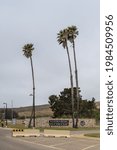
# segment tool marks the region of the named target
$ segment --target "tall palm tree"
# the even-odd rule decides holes
[[[73,83],[73,79],[72,70],[70,56],[67,42],[68,38],[68,34],[67,29],[63,29],[65,30],[61,30],[57,35],[57,40],[59,44],[62,44],[63,48],[66,49],[68,58],[69,68],[70,72],[70,76],[71,90],[71,94],[72,108],[72,113],[73,127],[73,129],[75,125],[74,120],[74,98]]]
[[[76,129],[78,127],[78,123],[79,111],[79,103],[80,97],[78,83],[78,78],[77,63],[76,57],[75,46],[75,38],[77,37],[78,33],[77,27],[76,26],[72,26],[67,28],[68,32],[68,40],[72,43],[73,49],[74,58],[75,72],[76,87],[76,91],[77,105],[77,110],[76,123],[75,127],[76,125]]]
[[[30,59],[32,73],[32,77],[33,87],[33,96],[32,94],[33,98],[33,107],[31,116],[30,120],[29,127],[31,126],[32,116],[33,118],[33,127],[35,127],[35,85],[34,74],[33,63],[32,56],[32,52],[34,49],[33,44],[26,44],[25,46],[24,44],[23,51],[25,57]]]

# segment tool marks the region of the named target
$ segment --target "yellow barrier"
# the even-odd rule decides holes
[[[66,130],[51,130],[45,129],[44,132],[44,136],[48,136],[49,138],[49,136],[58,137],[70,137],[70,131]]]
[[[40,131],[37,129],[13,129],[12,132],[12,136],[14,137],[23,136],[21,137],[32,136],[36,136],[34,137],[40,136]]]

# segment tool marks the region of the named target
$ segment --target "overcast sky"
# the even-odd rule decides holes
[[[93,96],[98,101],[100,96],[99,89],[100,91],[99,66],[100,58],[99,54],[100,50],[99,45],[99,11],[99,0],[4,0],[0,0],[0,107],[3,107],[3,102],[7,102],[9,107],[11,107],[11,101],[13,101],[14,107],[28,106],[32,104],[32,97],[28,95],[32,94],[32,80],[31,73],[30,60],[24,57],[22,51],[22,47],[27,43],[33,43],[35,49],[33,53],[33,61],[35,74],[36,90],[36,105],[44,104],[48,104],[48,97],[53,94],[57,94],[61,91],[66,87],[70,87],[69,72],[67,56],[66,51],[62,46],[57,44],[57,34],[60,30],[72,25],[78,26],[79,34],[76,40],[76,50],[78,70],[78,75],[79,85],[81,89],[81,94],[83,97],[83,99],[87,99],[91,100]],[[69,50],[72,52],[72,49]]]

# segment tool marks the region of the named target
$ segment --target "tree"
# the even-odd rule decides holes
[[[70,56],[67,42],[68,38],[68,34],[67,29],[63,29],[65,30],[61,30],[57,35],[57,40],[59,44],[62,44],[63,48],[66,49],[68,58],[69,69],[70,73],[70,77],[71,89],[71,93],[72,107],[72,114],[73,126],[74,128],[74,99],[73,94],[74,96],[73,89],[73,79],[72,70]]]
[[[71,92],[71,88],[67,89],[69,88],[65,88],[64,90],[60,92],[59,96],[55,95],[51,95],[49,98],[49,99],[50,108],[52,109],[54,117],[62,117],[64,116],[68,117],[72,117],[72,107]],[[74,102],[76,107],[76,89],[77,88],[73,88],[74,92],[74,100],[75,100]],[[74,112],[76,112],[76,108],[75,106],[74,108]],[[80,88],[79,91],[80,93]],[[81,95],[80,98],[81,100]]]
[[[63,108],[63,104],[62,106],[61,100],[58,99],[60,98],[55,95],[51,95],[49,98],[49,103],[51,107],[50,107],[52,110],[54,114],[53,115],[54,118],[59,117],[60,117],[64,114],[64,110],[62,109],[59,109],[62,107]]]
[[[33,63],[32,56],[32,52],[34,49],[33,44],[26,44],[25,46],[24,44],[23,51],[25,57],[30,59],[32,73],[32,77],[33,87],[33,107],[31,116],[30,120],[29,127],[31,126],[32,116],[33,118],[33,127],[35,127],[35,85],[34,74]]]
[[[72,107],[71,94],[71,89],[65,88],[63,91],[62,90],[58,96],[56,95],[52,95],[49,97],[49,101],[48,101],[53,112],[53,117],[58,118],[56,117],[61,117],[65,116],[68,117],[72,117],[72,109],[71,105]],[[97,115],[97,109],[95,103],[95,99],[89,100],[82,100],[82,96],[80,94],[79,101],[79,117],[82,118],[93,118],[97,119],[96,117],[100,116],[98,115],[99,113]],[[75,104],[74,111],[75,113],[76,111],[75,115],[77,115],[77,100],[76,91],[76,87],[74,87],[74,101],[75,99],[74,104]],[[81,92],[80,88],[79,90],[79,94]]]
[[[12,119],[12,112],[13,114],[14,118],[18,118],[19,117],[17,112],[15,111],[13,111],[13,113],[11,108],[8,108],[7,110],[7,114],[4,113],[4,109],[1,109],[0,112],[0,119],[6,119],[4,118],[11,119]]]
[[[75,72],[76,87],[76,91],[77,103],[77,109],[76,124],[75,126],[77,129],[78,125],[78,121],[79,107],[79,98],[78,83],[78,79],[77,64],[76,56],[75,47],[75,38],[77,37],[78,33],[77,27],[75,26],[70,26],[72,27],[68,27],[67,32],[68,30],[68,40],[72,43],[73,49],[74,58]]]

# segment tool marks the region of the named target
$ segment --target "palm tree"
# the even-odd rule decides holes
[[[74,123],[74,98],[73,83],[73,79],[72,70],[70,56],[67,42],[68,38],[68,34],[67,29],[63,29],[65,30],[61,30],[57,35],[59,36],[57,36],[57,40],[59,44],[62,44],[63,48],[66,49],[68,58],[69,68],[70,72],[70,76],[71,90],[71,94],[72,108],[72,113],[73,127],[73,129],[75,124]]]
[[[72,43],[73,49],[74,58],[75,72],[76,87],[76,91],[77,105],[77,110],[76,123],[75,127],[77,128],[78,127],[78,123],[79,111],[79,102],[80,98],[79,91],[78,82],[78,78],[77,63],[76,57],[75,46],[75,38],[77,37],[78,33],[77,27],[76,26],[72,26],[67,28],[68,32],[68,40]]]
[[[31,126],[32,116],[33,118],[33,127],[35,127],[35,86],[34,73],[33,65],[32,56],[32,52],[34,49],[33,44],[26,44],[25,46],[24,44],[23,51],[23,52],[26,58],[29,58],[31,63],[32,76],[33,88],[33,96],[32,94],[33,98],[33,107],[31,116],[30,120],[29,127]]]

